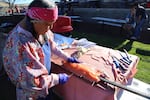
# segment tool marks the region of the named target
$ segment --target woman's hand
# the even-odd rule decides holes
[[[68,81],[69,77],[66,73],[60,73],[59,75],[58,73],[59,79],[59,84],[64,84]]]
[[[74,63],[80,63],[82,62],[78,60],[78,59],[74,57],[70,57],[66,60],[69,62]]]

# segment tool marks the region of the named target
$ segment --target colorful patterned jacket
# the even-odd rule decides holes
[[[39,96],[41,97],[45,97],[48,93],[48,89],[58,84],[59,84],[59,79],[57,74],[52,73],[49,75],[47,70],[45,66],[44,65],[44,55],[41,46],[37,40],[33,37],[31,33],[25,30],[18,25],[11,31],[5,46],[3,53],[3,59],[4,67],[12,83],[16,86],[17,96],[17,100],[36,100]],[[56,47],[52,37],[53,36],[51,31],[50,30],[46,33],[51,46],[51,53],[54,54],[58,55],[65,60],[66,60],[68,56],[63,52]]]

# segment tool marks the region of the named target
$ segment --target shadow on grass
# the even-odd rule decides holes
[[[116,34],[111,35],[113,34],[108,34],[98,33],[100,34],[96,33],[91,33],[77,32],[73,32],[72,34],[74,38],[78,38],[79,39],[84,38],[88,39],[88,40],[96,43],[100,46],[102,46],[114,49],[120,45],[121,45],[127,40],[121,36],[119,36]]]
[[[136,53],[142,55],[146,56],[150,56],[150,51],[149,50],[145,50],[138,48],[136,49]]]
[[[122,47],[118,48],[118,50],[123,51],[124,48],[126,51],[130,51],[132,48],[133,42],[135,42],[131,40],[129,41],[124,45]]]

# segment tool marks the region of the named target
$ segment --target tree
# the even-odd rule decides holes
[[[14,4],[16,0],[1,0],[8,3],[9,4],[9,8],[13,8]]]
[[[16,0],[7,0],[9,4],[9,7],[12,8],[13,8],[14,4]]]

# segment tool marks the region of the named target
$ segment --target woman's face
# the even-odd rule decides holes
[[[36,21],[38,22],[33,22],[33,25],[35,30],[38,35],[40,35],[45,34],[48,30],[52,29],[53,25],[53,24],[55,21],[48,22],[44,21]]]
[[[134,8],[131,8],[131,13],[134,14],[136,13],[136,7],[132,7]]]

